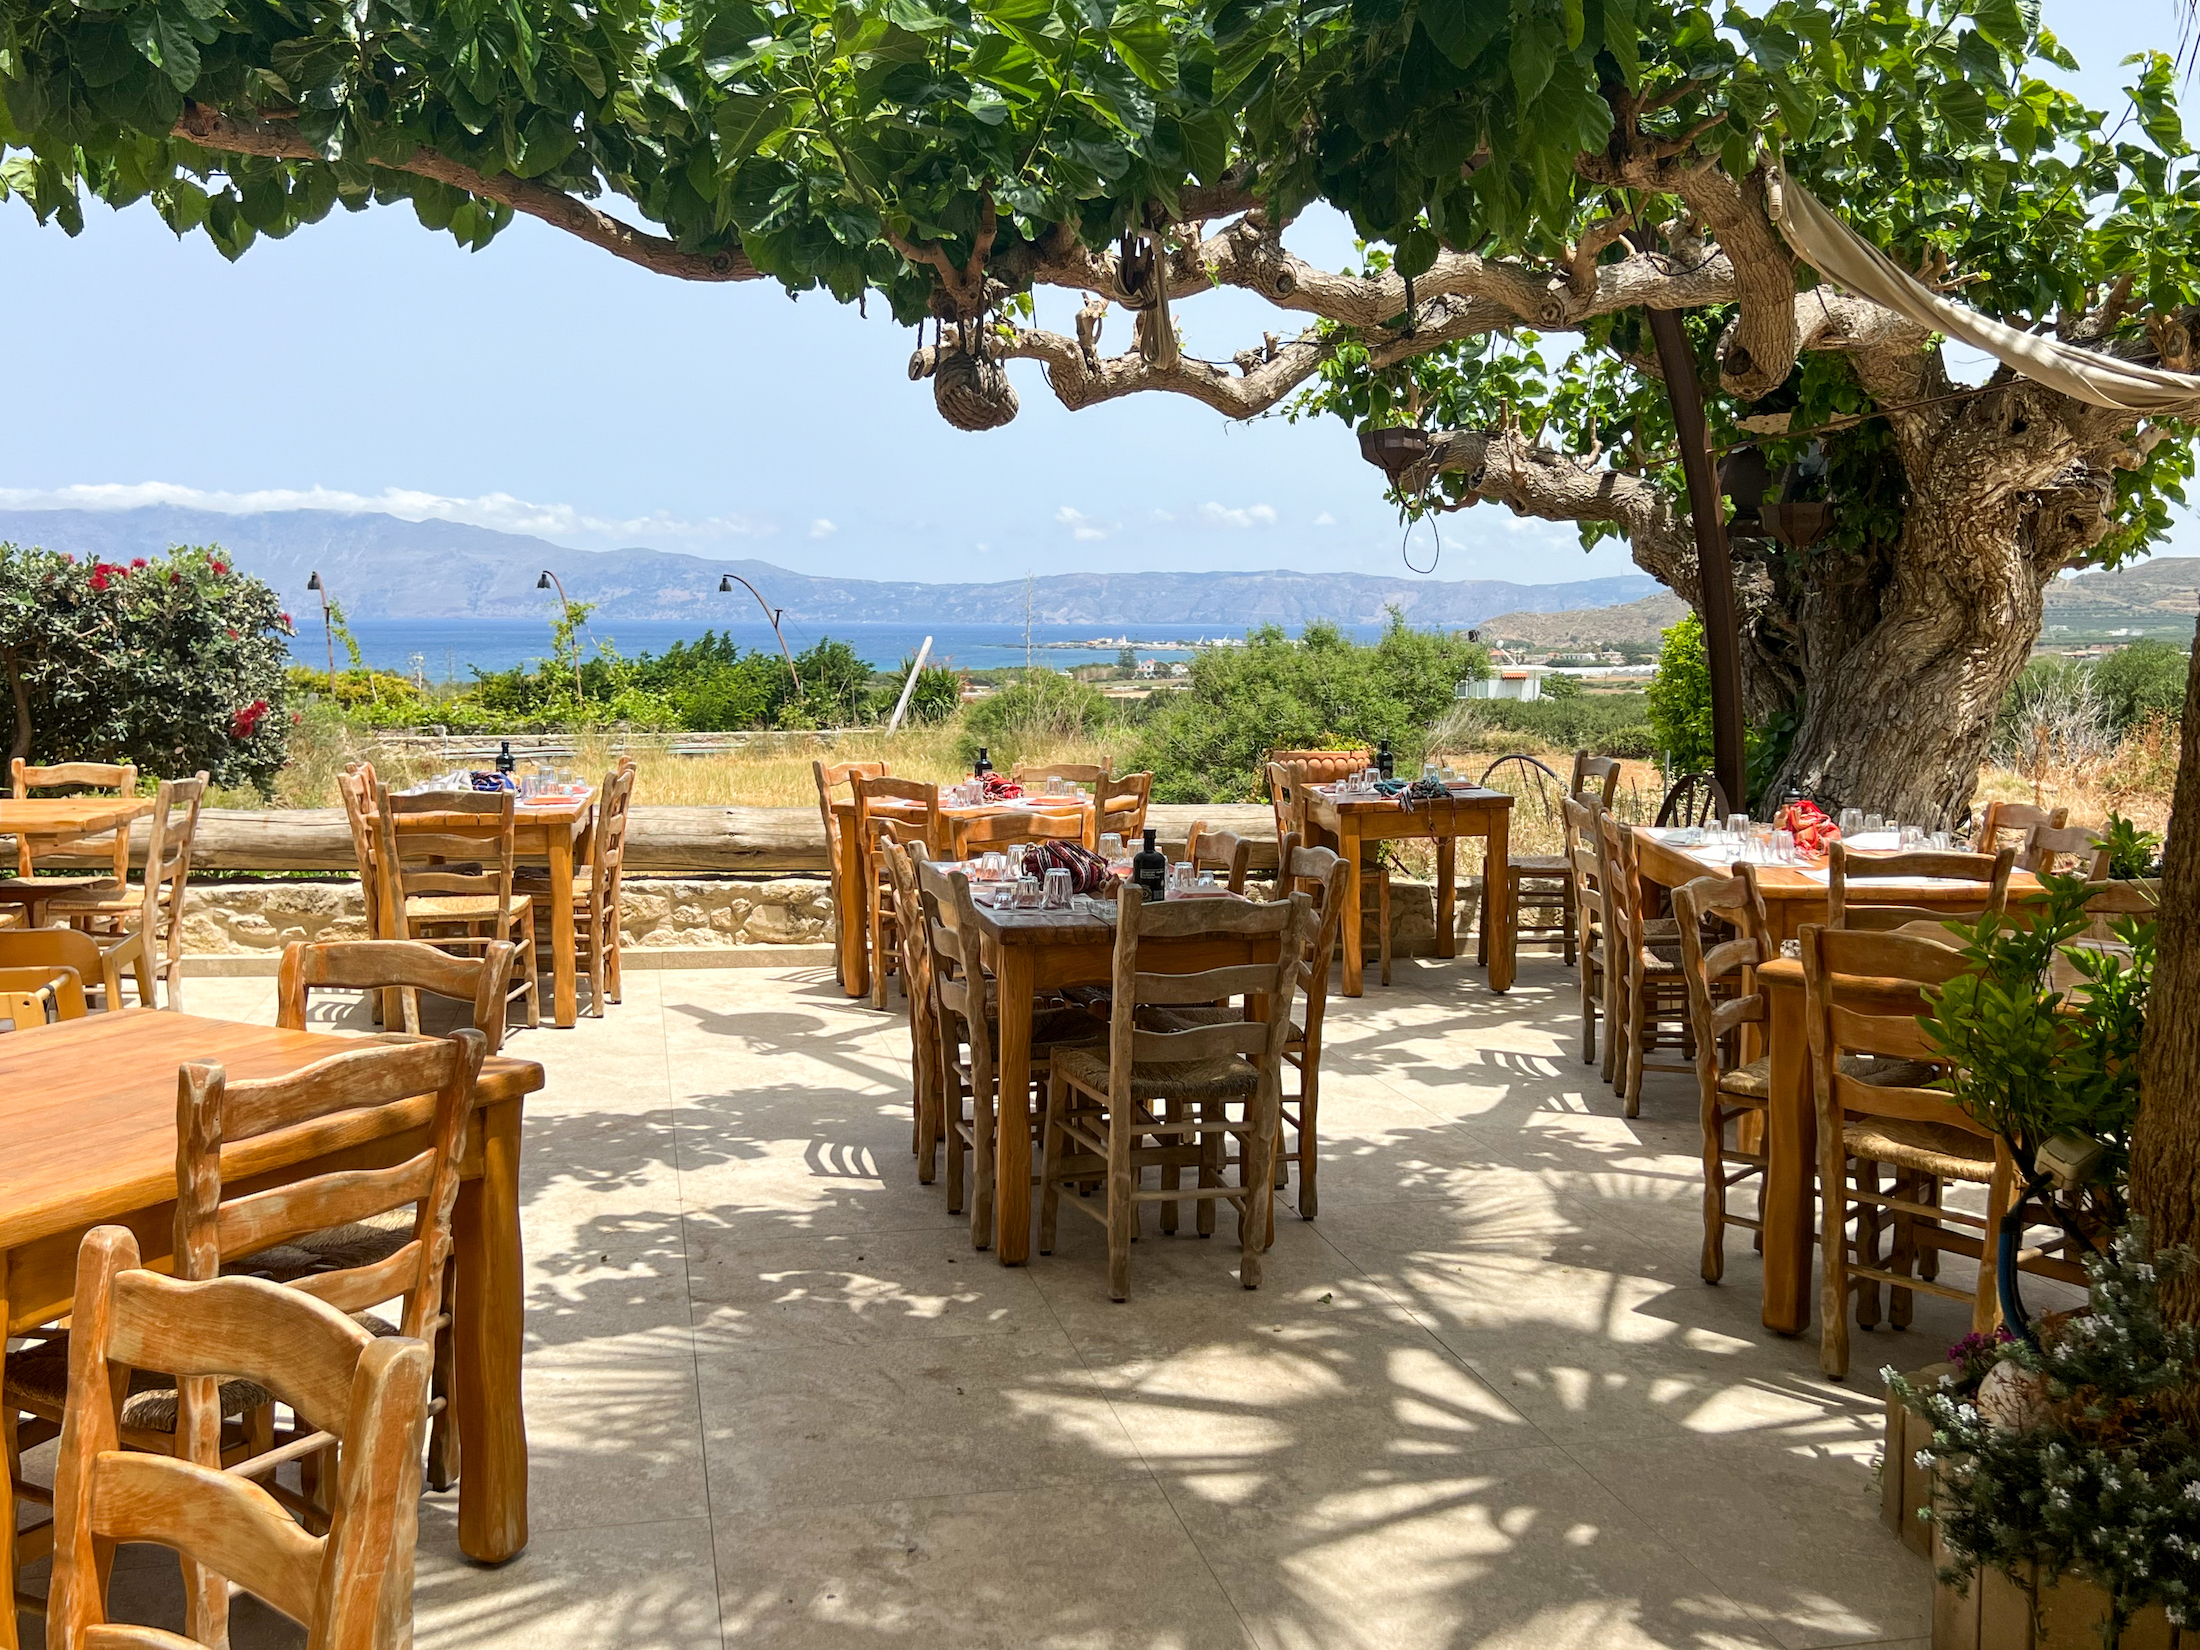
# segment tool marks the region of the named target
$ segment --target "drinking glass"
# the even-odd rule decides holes
[[[1038,878],[1025,874],[1017,880],[1014,886],[1014,904],[1017,909],[1037,909],[1041,907],[1043,898],[1042,884]]]
[[[1794,864],[1797,858],[1795,837],[1791,831],[1778,830],[1773,833],[1772,848],[1774,862],[1778,864]]]
[[[1756,863],[1765,864],[1773,863],[1774,833],[1770,823],[1751,823],[1749,830],[1752,847],[1752,857]]]
[[[1729,836],[1738,839],[1746,837],[1751,825],[1750,817],[1743,813],[1731,813],[1726,820],[1726,830]]]
[[[1885,827],[1885,822],[1879,814],[1867,812],[1863,817],[1862,831],[1866,833],[1874,833],[1882,831]]]
[[[1853,837],[1863,829],[1864,811],[1855,807],[1847,807],[1840,811],[1838,822],[1839,831],[1843,837]]]
[[[1123,840],[1119,833],[1110,832],[1101,834],[1098,844],[1098,856],[1108,863],[1112,864],[1126,858]]]
[[[1060,776],[1049,776],[1046,781],[1045,795],[1049,797],[1059,797],[1063,795],[1063,782]]]
[[[1069,907],[1073,890],[1072,876],[1066,868],[1048,868],[1045,873],[1043,885],[1043,904],[1046,909],[1065,909]]]
[[[1937,851],[1948,850],[1952,845],[1952,840],[1949,832],[1945,830],[1937,830],[1930,833],[1926,840],[1929,847]]]
[[[1918,848],[1923,845],[1926,833],[1921,825],[1906,824],[1899,827],[1899,842],[1901,847],[1906,850]]]
[[[1196,877],[1192,863],[1188,860],[1171,864],[1168,890],[1171,896],[1178,895],[1196,886]]]
[[[1439,780],[1448,787],[1457,781],[1458,776],[1455,768],[1447,764],[1439,769]]]

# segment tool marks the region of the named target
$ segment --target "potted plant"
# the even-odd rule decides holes
[[[2089,1309],[2044,1326],[2036,1341],[2017,1335],[1993,1346],[1993,1361],[1967,1396],[1956,1378],[1926,1389],[1887,1370],[1890,1387],[1930,1422],[1934,1498],[1929,1517],[1936,1560],[1933,1650],[2126,1650],[2173,1642],[2171,1630],[2200,1625],[2200,1385],[2200,1328],[2165,1321],[2160,1306],[2161,1278],[2194,1262],[2186,1249],[2153,1255],[2137,1223],[2088,1261]]]

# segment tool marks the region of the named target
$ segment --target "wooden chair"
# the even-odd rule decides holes
[[[528,1026],[538,1025],[540,1008],[532,898],[515,889],[516,796],[508,791],[399,794],[377,785],[376,836],[388,940],[424,940],[441,948],[485,953],[490,945],[505,941],[517,947],[510,997],[525,999]]]
[[[1683,775],[1672,783],[1661,801],[1655,822],[1658,827],[1700,827],[1711,821],[1723,821],[1733,810],[1723,787],[1714,775],[1704,772],[1691,772]]]
[[[55,1021],[81,1018],[88,1012],[81,979],[74,968],[61,966],[17,968],[0,967],[0,1032],[26,1029]]]
[[[137,886],[105,886],[55,899],[46,906],[50,919],[89,933],[100,948],[102,983],[108,1008],[120,1007],[120,981],[125,967],[134,975],[140,1007],[157,1007],[155,982],[166,982],[165,1007],[180,1012],[183,909],[201,804],[208,787],[208,774],[202,770],[189,780],[160,780],[150,824],[146,858]]]
[[[818,759],[811,762],[826,843],[830,897],[835,912],[843,910],[843,892],[840,885],[841,826],[835,807],[835,792],[847,785],[852,800],[852,782],[856,776],[879,777],[891,771],[885,762],[854,762],[830,764]],[[841,979],[841,965],[837,946],[834,955],[835,979]]]
[[[1888,853],[1858,853],[1837,839],[1830,847],[1828,866],[1828,923],[1832,927],[1884,931],[1915,923],[1937,924],[1953,918],[1969,920],[2005,910],[2009,876],[2016,853],[2007,847],[1992,855],[1954,850],[1919,849]],[[1902,881],[1919,878],[1948,879],[1977,885],[1978,900],[1962,909],[1899,904]]]
[[[964,1210],[966,1165],[973,1190],[968,1200],[972,1247],[985,1250],[995,1242],[995,1153],[998,1126],[1030,1127],[1032,1094],[999,1097],[996,1057],[999,1013],[995,986],[984,970],[979,925],[966,874],[913,859],[919,894],[918,910],[929,953],[931,996],[935,1011],[942,1117],[940,1136],[947,1155],[947,1209],[951,1215]],[[1077,1008],[1041,1008],[1034,1012],[1030,1067],[1034,1089],[1042,1092],[1055,1061],[1066,1047],[1097,1040],[1102,1027],[1089,1013]]]
[[[1098,764],[1060,763],[1030,764],[1019,762],[1013,765],[1011,778],[1024,788],[1027,796],[1042,793],[1047,781],[1054,779],[1088,788],[1097,796],[1109,780],[1112,769],[1112,757]]]
[[[891,897],[877,853],[873,821],[883,818],[914,827],[914,839],[923,842],[929,855],[938,856],[949,852],[945,815],[941,812],[936,785],[884,775],[856,774],[851,779],[855,805],[855,825],[869,905],[867,940],[871,962],[873,1007],[882,1010],[886,1005],[888,974],[895,970],[886,944],[900,915],[892,909]]]
[[[1086,845],[1096,848],[1101,836],[1112,833],[1122,837],[1127,844],[1136,842],[1144,829],[1149,809],[1153,776],[1149,771],[1125,775],[1111,774],[1094,789],[1092,841]]]
[[[622,954],[620,904],[623,876],[623,853],[637,768],[623,759],[603,780],[588,841],[587,863],[574,870],[572,895],[577,957],[590,982],[591,1012],[602,1018],[607,1003],[622,1000]],[[548,867],[516,867],[513,884],[537,903],[537,932],[543,928],[551,899]]]
[[[1625,1116],[1639,1116],[1642,1074],[1646,1070],[1694,1073],[1693,1036],[1675,922],[1649,917],[1642,906],[1633,831],[1609,811],[1598,810],[1609,952],[1606,973],[1614,989],[1607,993],[1607,1030],[1620,1041],[1615,1051]],[[1684,1059],[1678,1062],[1649,1060],[1654,1047],[1679,1047]]]
[[[91,937],[66,927],[0,931],[0,969],[33,969],[50,973],[65,969],[75,973],[89,1008],[91,993],[99,993],[101,1009],[120,1007],[119,1000],[106,996],[104,965],[100,947]]]
[[[450,1038],[365,1043],[278,1078],[230,1083],[219,1065],[189,1063],[179,1071],[175,1275],[196,1283],[247,1269],[353,1315],[366,1332],[434,1343],[448,1326],[443,1297],[463,1144],[487,1041],[479,1032],[465,1028]],[[141,1366],[115,1418],[121,1445],[175,1456],[241,1478],[266,1477],[287,1460],[311,1461],[330,1441],[305,1426],[276,1446],[269,1407],[293,1394],[240,1379],[237,1364],[213,1365],[231,1380],[174,1379],[178,1365]],[[423,1148],[391,1167],[334,1170],[254,1192],[226,1191],[224,1154],[271,1133],[354,1114],[404,1112],[424,1093],[436,1096]],[[44,1426],[18,1426],[10,1467],[61,1423],[76,1350],[75,1324],[7,1360],[6,1404]],[[188,1631],[203,1642],[223,1643],[227,1589],[185,1560]],[[327,1480],[310,1466],[298,1494],[272,1483],[267,1491],[310,1522],[323,1515]],[[412,1226],[394,1247],[376,1217],[411,1209]],[[362,1139],[401,1134],[385,1118],[360,1117]],[[367,1309],[393,1299],[403,1300],[397,1324],[367,1315]],[[43,1548],[18,1542],[19,1565]],[[352,1233],[356,1243],[329,1242],[330,1233]]]
[[[56,1650],[227,1644],[227,1577],[306,1628],[307,1650],[403,1650],[410,1645],[421,1438],[430,1368],[429,1350],[414,1337],[379,1338],[324,1301],[254,1278],[179,1283],[140,1267],[137,1239],[126,1227],[103,1226],[86,1235],[78,1260],[68,1399],[56,1467],[54,1564],[45,1642]],[[309,1430],[337,1452],[324,1532],[305,1530],[263,1486],[197,1457],[178,1460],[127,1451],[129,1391],[140,1371],[161,1371],[190,1390],[228,1377],[283,1396]],[[189,1638],[150,1628],[107,1625],[106,1584],[117,1543],[168,1546],[201,1583],[189,1600]],[[204,1608],[218,1592],[220,1611]]]
[[[1611,926],[1607,918],[1606,875],[1599,817],[1603,810],[1594,798],[1562,798],[1574,887],[1573,902],[1577,916],[1576,957],[1578,972],[1581,1059],[1584,1064],[1598,1063],[1598,1023],[1607,1022],[1600,1076],[1610,1085],[1615,1079],[1618,1039],[1609,1017],[1616,986],[1608,972]]]
[[[1290,1008],[1301,960],[1317,926],[1305,893],[1263,903],[1208,901],[1149,904],[1134,885],[1119,895],[1109,1038],[1105,1048],[1064,1048],[1051,1060],[1043,1164],[1039,1249],[1052,1253],[1063,1183],[1104,1180],[1105,1204],[1072,1200],[1107,1228],[1109,1294],[1120,1301],[1128,1296],[1128,1252],[1142,1202],[1195,1201],[1199,1234],[1211,1234],[1214,1203],[1228,1201],[1237,1213],[1243,1287],[1258,1287],[1273,1198],[1272,1147],[1277,1135],[1282,1052],[1290,1031]],[[1141,942],[1274,943],[1274,960],[1181,973],[1144,973],[1138,965]],[[1240,994],[1266,997],[1265,1021],[1232,1020],[1173,1031],[1146,1029],[1140,1010],[1210,1003]],[[1166,1183],[1152,1190],[1137,1184],[1146,1167],[1197,1171],[1197,1187]],[[1224,1165],[1234,1143],[1239,1173],[1236,1186],[1224,1184]]]
[[[1186,860],[1198,871],[1219,870],[1225,874],[1227,886],[1232,893],[1243,894],[1249,869],[1252,842],[1228,831],[1209,831],[1203,821],[1195,821],[1187,835]]]
[[[1593,755],[1585,749],[1575,752],[1567,793],[1577,798],[1594,797],[1602,808],[1608,810],[1612,808],[1623,769],[1622,759]]]
[[[1531,845],[1556,843],[1556,852],[1509,852],[1506,868],[1519,940],[1558,940],[1568,964],[1574,963],[1577,918],[1570,858],[1564,847],[1565,826],[1562,804],[1567,798],[1556,773],[1526,753],[1512,753],[1491,763],[1480,778],[1482,788],[1504,791],[1515,798],[1511,825],[1515,841]],[[1478,920],[1477,966],[1488,967],[1489,923]],[[1486,887],[1481,911],[1486,917],[1488,906]]]
[[[1762,1220],[1733,1214],[1727,1207],[1728,1192],[1745,1180],[1762,1177],[1768,1161],[1763,1150],[1743,1150],[1743,1118],[1764,1118],[1770,1095],[1770,1055],[1741,1046],[1745,1027],[1765,1028],[1769,1021],[1769,997],[1757,987],[1756,968],[1776,955],[1752,865],[1744,863],[1729,876],[1701,877],[1673,891],[1682,967],[1689,1000],[1699,1092],[1704,1174],[1704,1239],[1700,1275],[1713,1284],[1723,1277],[1725,1229],[1733,1225],[1762,1235]],[[1732,937],[1706,945],[1707,919],[1714,919],[1732,930]],[[1728,1145],[1729,1124],[1733,1125],[1735,1145]]]
[[[2119,918],[2134,917],[2150,921],[2158,918],[2161,904],[2161,885],[2158,879],[2104,879],[2089,881],[2085,912],[2092,922],[2084,938],[2106,942],[2114,939],[2112,924]],[[0,961],[9,957],[12,936],[0,935]]]
[[[2017,840],[2014,846],[2021,847],[2028,832],[2037,825],[2058,829],[2068,826],[2068,807],[2048,809],[2028,804],[1996,801],[1986,804],[1972,842],[1973,851],[1991,855],[2003,845],[2000,839],[2004,832],[2014,832]]]
[[[46,901],[65,894],[87,894],[120,889],[127,884],[131,854],[131,831],[126,828],[112,832],[112,874],[33,878],[36,866],[29,838],[17,839],[17,877],[0,879],[0,905],[21,909],[26,926],[44,926]],[[75,762],[36,766],[16,757],[10,763],[13,798],[27,801],[37,789],[131,797],[136,791],[138,771],[134,765]]]
[[[2075,874],[2092,881],[2106,880],[2110,854],[2091,828],[2036,825],[2029,829],[2016,866],[2035,875]]]
[[[1333,781],[1309,779],[1303,769],[1285,762],[1271,762],[1265,770],[1279,846],[1288,834],[1307,844],[1311,839],[1303,793],[1304,785]],[[1376,919],[1380,982],[1391,984],[1392,910],[1390,865],[1376,846],[1360,868],[1363,914],[1372,909]],[[1360,770],[1337,765],[1337,778]],[[1336,758],[1340,753],[1314,753],[1319,756]]]
[[[920,1183],[930,1184],[935,1178],[944,1108],[941,1098],[936,991],[924,921],[916,919],[895,924],[911,1043],[912,1150],[918,1158]],[[873,828],[897,912],[921,913],[922,903],[914,864],[927,855],[921,842],[903,842],[893,821],[875,820]]]
[[[981,853],[1055,840],[1085,843],[1086,827],[1083,815],[1070,813],[1049,814],[1033,810],[1015,809],[1004,812],[974,817],[947,816],[944,823],[948,836],[947,858],[965,861]]]
[[[1809,924],[1800,937],[1820,1156],[1822,1307],[1821,1367],[1836,1380],[1847,1374],[1849,1296],[1856,1294],[1858,1322],[1867,1329],[1879,1323],[1879,1285],[1891,1286],[1891,1315],[1897,1328],[1908,1323],[1913,1289],[1973,1303],[1972,1329],[1984,1333],[1998,1319],[1995,1227],[2015,1197],[2015,1174],[2006,1146],[1972,1120],[1943,1092],[1924,1087],[1945,1066],[1916,1021],[1928,986],[1943,984],[1970,966],[1956,950],[1911,936]],[[1976,1287],[1968,1291],[1942,1284],[1918,1263],[1942,1253],[1965,1254],[1978,1262]],[[1984,1219],[1943,1207],[1939,1188],[1951,1179],[1989,1187]],[[1879,1237],[1892,1220],[1892,1252],[1882,1255]],[[1892,1194],[1880,1190],[1881,1167],[1892,1170]]]
[[[364,991],[372,998],[384,992],[400,993],[403,1005],[402,1030],[416,1035],[422,1031],[417,998],[422,992],[468,1004],[470,1025],[483,1034],[488,1055],[499,1053],[505,1026],[510,976],[517,954],[509,942],[491,942],[479,958],[457,957],[423,941],[354,941],[293,942],[283,951],[277,979],[277,1025],[287,1030],[308,1030],[310,995],[315,990]]]

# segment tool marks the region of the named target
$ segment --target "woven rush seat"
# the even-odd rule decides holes
[[[65,1334],[8,1357],[5,1384],[7,1401],[32,1412],[60,1412],[65,1404],[68,1385],[69,1343]],[[174,1433],[178,1395],[172,1378],[157,1371],[133,1369],[120,1418],[123,1428],[156,1433]],[[276,1400],[265,1388],[250,1380],[228,1379],[219,1386],[223,1418],[233,1418]]]
[[[1874,1056],[1842,1055],[1841,1068],[1844,1074],[1860,1081],[1890,1087],[1917,1087],[1930,1083],[1938,1074],[1933,1068],[1918,1062]],[[1719,1075],[1718,1086],[1722,1091],[1739,1097],[1762,1100],[1770,1097],[1770,1059],[1769,1054]]]
[[[1912,1120],[1880,1117],[1850,1122],[1843,1129],[1844,1149],[1851,1155],[1940,1177],[1985,1182],[1993,1176],[1995,1160],[1992,1138],[1952,1126]]]
[[[1137,1096],[1183,1102],[1207,1102],[1246,1099],[1256,1091],[1260,1077],[1256,1067],[1240,1056],[1209,1060],[1134,1064],[1130,1087]],[[1103,1092],[1109,1087],[1109,1057],[1106,1045],[1072,1047],[1055,1053],[1054,1068],[1072,1081]]]
[[[515,916],[529,908],[531,901],[524,895],[516,892],[502,899],[494,895],[407,896],[404,905],[407,920],[432,923],[437,922],[491,921],[500,916]]]

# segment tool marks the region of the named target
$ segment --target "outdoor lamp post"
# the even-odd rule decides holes
[[[571,605],[563,589],[562,583],[552,571],[546,569],[541,572],[536,588],[540,590],[556,590],[564,615],[566,636],[573,649],[572,662],[577,706],[583,702],[580,653],[578,642],[573,630],[571,615]]]
[[[773,629],[790,670],[797,696],[803,693],[798,671],[779,624],[784,609],[772,607],[748,580],[738,575],[729,572],[722,575],[719,593],[730,593],[737,582],[757,600]]]
[[[325,637],[327,648],[329,693],[332,700],[336,697],[336,687],[333,651],[333,622],[327,593],[320,574],[315,570],[310,573],[307,589],[319,596],[323,612]]]

